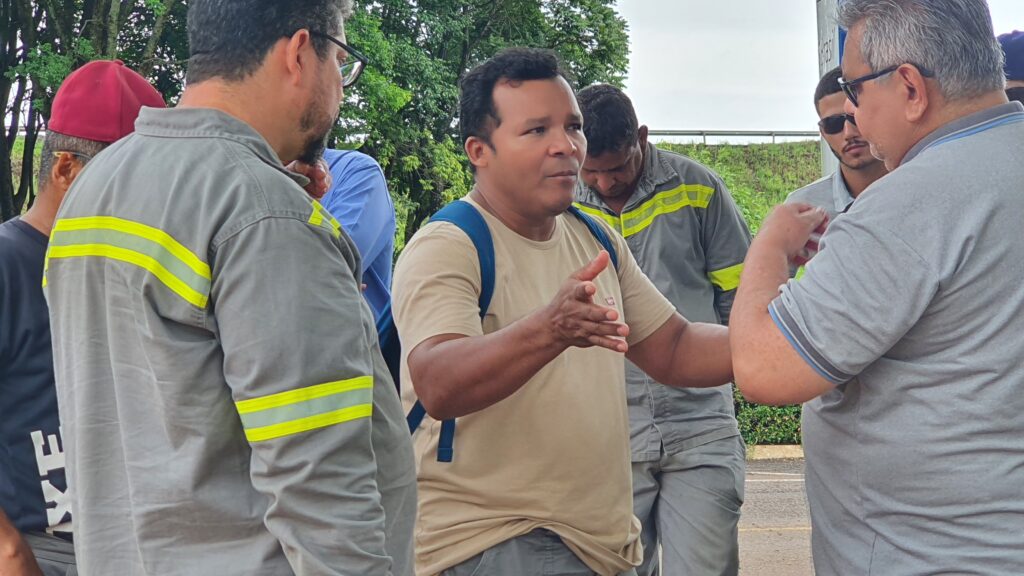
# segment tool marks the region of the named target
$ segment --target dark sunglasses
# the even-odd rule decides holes
[[[856,126],[856,121],[853,115],[843,113],[822,118],[818,123],[819,127],[825,134],[832,135],[837,134],[843,131],[845,127],[845,123],[848,122],[854,126]]]
[[[838,82],[841,88],[847,97],[855,107],[859,106],[858,99],[862,84],[869,81],[876,79],[895,71],[904,64],[896,64],[885,69],[850,80],[839,78]],[[921,75],[925,77],[931,77],[934,75],[929,70],[921,66],[910,62],[905,63],[913,66],[918,69]]]

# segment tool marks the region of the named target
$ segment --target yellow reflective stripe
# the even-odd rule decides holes
[[[799,280],[800,279],[804,276],[805,272],[805,266],[800,266],[797,270],[795,275],[794,278],[795,279]]]
[[[312,226],[323,227],[329,230],[334,237],[340,237],[341,225],[317,200],[311,200],[312,212],[307,222]]]
[[[660,192],[634,209],[622,214],[621,218],[622,222],[621,231],[625,238],[641,231],[648,227],[657,216],[674,212],[687,207],[707,208],[715,189],[704,185],[694,184],[684,184],[668,191]]]
[[[741,263],[736,265],[726,268],[709,272],[708,275],[710,281],[724,291],[730,291],[736,289],[739,284],[742,271],[744,265]]]
[[[81,244],[66,246],[51,246],[48,254],[50,258],[61,258],[84,257],[92,256],[109,258],[133,264],[150,272],[172,291],[190,303],[201,308],[205,308],[208,299],[207,295],[197,291],[169,271],[158,261],[150,256],[131,250],[105,244]]]
[[[372,404],[361,404],[334,411],[315,415],[277,424],[244,430],[248,442],[259,442],[325,427],[340,423],[372,416]]]
[[[139,223],[115,217],[104,216],[61,219],[55,224],[53,232],[99,229],[116,231],[144,238],[161,246],[201,277],[210,280],[211,274],[209,266],[197,256],[164,231]]]
[[[245,414],[289,405],[360,389],[372,388],[373,384],[372,376],[367,375],[345,380],[319,384],[295,390],[287,391],[266,396],[236,402],[236,408],[239,414]]]
[[[610,225],[614,230],[621,230],[621,223],[619,219],[600,210],[582,204],[574,201],[574,206],[578,208],[581,211],[587,214],[601,219]]]
[[[314,200],[312,203],[312,212],[309,218],[308,223],[311,225],[319,227],[323,222],[323,212],[322,205],[318,202]]]

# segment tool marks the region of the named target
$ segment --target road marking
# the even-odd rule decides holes
[[[800,527],[783,527],[761,528],[739,528],[739,532],[777,532],[810,531],[812,527],[806,526],[802,526]]]
[[[745,483],[773,483],[794,482],[803,483],[805,479],[794,479],[787,478],[783,479],[747,479]]]
[[[802,477],[805,476],[801,473],[795,473],[773,472],[751,471],[747,471],[749,475],[768,475],[787,476],[791,476]]]

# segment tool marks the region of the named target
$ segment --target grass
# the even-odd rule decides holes
[[[23,162],[24,147],[25,145],[24,138],[19,136],[15,140],[11,153],[11,157],[13,180],[13,187],[16,193],[20,184]],[[34,170],[38,170],[42,147],[42,138],[39,138],[36,143],[33,164]],[[27,206],[22,208],[27,209]]]

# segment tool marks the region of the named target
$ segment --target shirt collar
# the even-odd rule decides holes
[[[164,137],[215,137],[234,141],[248,148],[267,164],[278,169],[302,186],[307,185],[309,181],[306,177],[287,170],[272,147],[258,132],[245,122],[220,110],[208,108],[156,108],[142,107],[136,122],[136,134]]]
[[[967,136],[992,126],[981,126],[985,124],[992,124],[1005,117],[1017,114],[1024,115],[1024,106],[1017,102],[998,105],[957,119],[938,128],[916,143],[907,153],[901,161],[901,165],[908,163],[927,148],[945,141]]]
[[[841,169],[837,169],[832,176],[832,188],[835,211],[840,214],[847,209],[855,200],[850,193],[844,179]]]

